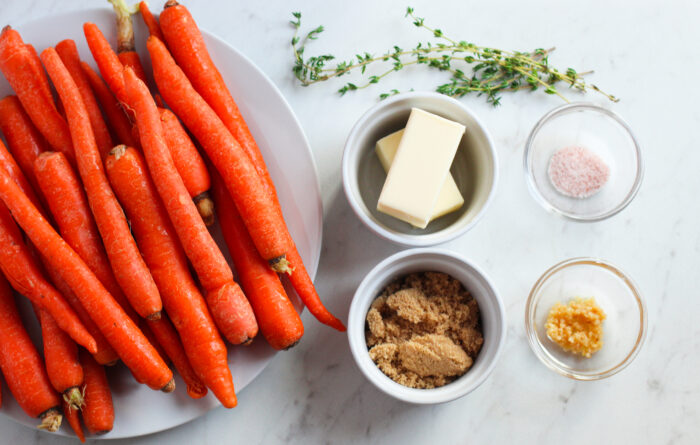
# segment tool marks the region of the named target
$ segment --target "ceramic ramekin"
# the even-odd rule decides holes
[[[403,401],[418,404],[431,404],[447,402],[461,397],[471,392],[484,382],[493,370],[505,340],[506,332],[506,319],[503,304],[492,282],[483,271],[470,261],[458,254],[442,249],[431,248],[427,249],[413,249],[400,252],[382,261],[369,272],[356,291],[350,308],[348,324],[348,336],[351,351],[358,367],[371,383],[385,393]],[[465,374],[454,381],[442,387],[431,389],[417,389],[407,387],[393,381],[382,372],[370,358],[365,337],[366,315],[372,302],[390,282],[410,272],[436,271],[446,273],[460,281],[476,300],[479,306],[484,340],[483,346],[472,366]]]
[[[494,196],[498,177],[497,157],[491,137],[485,127],[472,111],[455,99],[434,92],[411,92],[397,95],[376,104],[360,118],[351,131],[346,141],[342,163],[342,175],[344,190],[349,203],[356,214],[369,229],[381,237],[401,245],[412,247],[424,247],[446,242],[466,233],[479,221]],[[466,129],[451,168],[451,172],[465,201],[461,209],[433,221],[424,229],[417,229],[407,223],[378,211],[376,207],[386,176],[374,151],[377,140],[405,127],[410,111],[415,107],[465,125]]]

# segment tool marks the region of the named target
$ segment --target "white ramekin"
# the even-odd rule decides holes
[[[488,207],[495,193],[498,174],[498,164],[493,142],[485,127],[472,111],[455,99],[433,92],[411,92],[397,95],[378,103],[367,111],[353,127],[346,141],[342,163],[342,177],[344,190],[349,203],[356,214],[369,229],[381,237],[398,244],[411,247],[425,247],[447,242],[467,232],[479,221]],[[376,210],[378,198],[386,176],[374,151],[377,140],[393,132],[405,127],[410,111],[416,107],[465,125],[466,129],[453,163],[451,171],[465,199],[465,204],[457,211],[432,221],[426,229],[417,229],[404,222]]]
[[[460,255],[443,249],[429,248],[406,250],[393,255],[381,262],[370,271],[356,291],[349,311],[348,334],[350,348],[357,365],[362,372],[374,385],[385,393],[403,401],[418,404],[431,404],[447,402],[468,394],[484,382],[493,370],[505,340],[506,332],[506,322],[504,306],[492,282],[481,269]],[[462,376],[443,387],[431,389],[416,389],[407,387],[393,381],[382,372],[370,358],[365,337],[366,315],[372,302],[390,282],[410,272],[436,271],[446,273],[460,281],[476,300],[479,306],[484,339],[484,343],[472,367]]]

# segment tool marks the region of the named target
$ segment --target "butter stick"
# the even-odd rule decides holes
[[[447,214],[455,211],[462,207],[464,200],[454,179],[452,174],[448,174],[447,178],[441,190],[436,204],[430,219],[431,221]],[[388,172],[391,166],[400,142],[404,132],[402,129],[388,135],[377,141],[375,149],[376,153],[385,172]]]
[[[460,140],[465,130],[463,125],[413,107],[379,199],[377,209],[385,213],[407,222],[419,228],[425,228],[430,220],[447,177]]]

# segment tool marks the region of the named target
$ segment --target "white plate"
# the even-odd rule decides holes
[[[208,48],[256,138],[276,186],[288,226],[309,271],[313,279],[317,269],[322,237],[322,205],[317,175],[313,157],[303,131],[292,110],[279,91],[265,74],[236,49],[207,32],[203,32]],[[177,388],[174,394],[163,394],[136,383],[122,364],[109,371],[116,415],[113,431],[101,438],[125,438],[153,433],[177,426],[201,416],[220,405],[211,394],[201,400],[193,400],[186,395],[185,386],[180,378],[176,378]],[[82,33],[82,23],[89,21],[95,22],[111,42],[116,42],[116,30],[113,10],[105,8],[62,13],[16,26],[25,41],[34,45],[38,51],[67,38],[75,40],[82,58],[95,66]],[[229,359],[236,389],[239,393],[262,371],[276,353],[260,335],[251,347],[229,347]],[[28,417],[14,401],[3,381],[4,393],[1,413],[23,424],[35,428],[37,421]],[[150,73],[150,62],[145,49],[146,30],[137,16],[134,21],[138,49],[146,70]],[[4,77],[0,76],[0,98],[12,93]],[[288,288],[297,309],[302,309],[298,297]],[[223,246],[222,238],[217,227],[214,238]],[[58,434],[72,434],[66,425]],[[33,322],[32,317],[26,316],[27,323]],[[34,338],[38,338],[35,327],[32,333]]]

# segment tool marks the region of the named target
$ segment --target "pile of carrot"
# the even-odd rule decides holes
[[[305,329],[281,281],[287,280],[318,321],[343,332],[346,327],[323,306],[286,225],[275,187],[253,135],[208,52],[202,34],[187,9],[173,0],[167,1],[159,17],[153,15],[145,2],[129,7],[124,0],[109,0],[116,12],[117,40],[111,43],[94,23],[85,23],[82,30],[98,71],[82,59],[73,40],[63,40],[39,53],[8,25],[0,34],[0,70],[16,94],[0,99],[0,130],[7,145],[0,142],[0,372],[17,403],[47,431],[56,431],[64,418],[82,442],[86,434],[105,434],[113,429],[115,414],[106,368],[122,361],[137,382],[167,393],[175,390],[172,367],[183,377],[189,397],[203,398],[210,390],[226,408],[236,407],[237,400],[225,345],[249,345],[259,332],[274,350],[287,350],[299,342]],[[147,44],[155,84],[150,84],[136,49],[132,15],[140,13],[150,35]],[[30,299],[41,331],[42,348],[33,345],[16,307],[16,294]],[[240,284],[208,228],[218,220]]]

